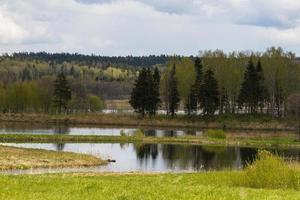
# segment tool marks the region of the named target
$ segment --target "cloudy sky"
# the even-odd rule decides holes
[[[200,50],[211,49],[222,49],[226,51],[239,50],[250,50],[261,51],[271,46],[281,46],[285,49],[300,54],[300,0],[294,0],[45,0],[0,0],[0,52],[33,51],[90,53],[105,55],[130,55],[171,54],[194,55]]]

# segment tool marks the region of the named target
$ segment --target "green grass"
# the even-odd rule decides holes
[[[134,136],[101,136],[79,135],[48,135],[26,134],[0,134],[0,143],[141,143],[152,144],[156,143],[169,144],[192,144],[224,146],[256,147],[279,147],[300,148],[300,143],[289,137],[281,137],[267,138],[253,137],[249,138],[243,137],[226,137],[226,139],[212,138],[208,137],[194,136],[170,137],[156,137]]]
[[[211,138],[224,139],[226,139],[226,134],[223,130],[215,129],[217,130],[212,129],[208,129],[210,130],[206,130],[204,133],[204,136]]]
[[[31,114],[27,113],[17,114],[9,113],[11,114],[0,114],[0,121],[5,122],[44,123],[48,124],[53,123],[95,125],[124,126],[135,126],[141,127],[145,126],[150,127],[162,127],[185,128],[214,128],[241,129],[264,130],[295,130],[295,120],[286,118],[282,119],[274,119],[268,116],[260,115],[225,115],[219,116],[209,119],[198,117],[191,118],[186,116],[177,116],[173,118],[163,115],[142,118],[136,114],[99,114],[93,113],[52,115],[48,114]]]
[[[281,156],[273,155],[269,152],[264,150],[263,151],[259,151],[257,156],[255,160],[252,164],[247,166],[244,170],[241,176],[236,180],[236,184],[238,185],[255,188],[260,188],[283,189],[293,189],[297,190],[300,189],[300,177],[293,166],[287,164]]]
[[[99,165],[106,164],[106,161],[104,161],[99,158],[94,157],[90,155],[81,154],[68,152],[59,152],[46,150],[34,149],[25,149],[21,148],[4,146],[0,145],[0,170],[20,169],[39,168],[51,168],[74,167],[80,167],[95,166]]]
[[[257,189],[246,187],[235,186],[232,180],[239,178],[242,174],[239,172],[209,172],[207,173],[175,174],[66,174],[44,175],[24,175],[18,176],[0,175],[0,199],[13,200],[27,200],[31,199],[40,200],[49,199],[53,200],[70,199],[74,200],[79,199],[92,200],[96,199],[115,200],[188,200],[192,199],[207,200],[242,200],[240,199],[251,200],[269,199],[276,200],[298,200],[300,196],[300,192],[292,189]]]

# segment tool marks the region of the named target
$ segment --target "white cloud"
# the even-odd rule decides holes
[[[0,52],[29,51],[45,51],[58,52],[62,51],[111,55],[125,55],[132,54],[137,55],[166,53],[171,54],[196,54],[198,50],[218,48],[228,50],[241,50],[245,49],[262,50],[273,45],[282,46],[287,49],[300,53],[300,36],[300,1],[296,0],[166,0],[66,0],[50,0],[46,1],[34,0],[0,0]]]
[[[22,29],[19,25],[14,22],[14,20],[6,16],[4,16],[0,11],[0,44],[5,44],[16,43],[21,40],[27,35],[26,31]]]

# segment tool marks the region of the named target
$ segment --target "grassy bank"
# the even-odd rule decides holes
[[[300,193],[300,174],[299,167],[294,167],[281,158],[266,151],[259,151],[255,161],[248,166],[242,171],[202,172],[204,173],[154,173],[150,174],[136,173],[106,173],[98,174],[94,173],[60,174],[28,175],[0,175],[0,199],[33,199],[37,200],[42,199],[49,199],[54,200],[59,199],[104,199],[108,200],[113,199],[126,199],[130,200],[141,199],[152,200],[156,199],[173,200],[189,199],[213,200],[217,199],[230,200],[238,200],[242,199],[253,200],[261,199],[284,200],[286,199],[293,200],[299,199]]]
[[[141,127],[145,126],[150,127],[163,127],[186,128],[216,128],[239,129],[271,130],[295,130],[295,124],[293,120],[285,119],[273,119],[268,116],[241,116],[237,115],[227,116],[219,116],[213,119],[208,120],[203,118],[194,118],[192,119],[185,116],[178,116],[174,119],[164,116],[156,116],[151,118],[147,117],[143,118],[134,114],[103,114],[88,113],[84,114],[55,115],[41,114],[0,114],[0,122],[14,122],[37,123],[59,123],[83,125],[98,125],[121,126],[128,126]]]
[[[107,163],[106,162],[98,158],[88,155],[79,154],[75,153],[63,152],[59,152],[43,150],[35,149],[26,149],[13,147],[1,146],[0,144],[0,170],[18,169],[41,168],[50,168],[73,167],[80,167],[95,166]]]
[[[201,144],[206,145],[229,146],[254,147],[279,147],[300,148],[300,143],[291,138],[287,137],[266,138],[256,137],[249,138],[241,137],[212,138],[208,137],[196,136],[168,137],[162,137],[128,136],[102,136],[68,135],[50,135],[8,134],[0,134],[0,142],[3,143],[145,143],[152,144],[156,143],[167,144]]]
[[[300,192],[293,189],[257,189],[248,187],[238,186],[233,181],[242,177],[242,172],[210,172],[208,173],[174,174],[75,174],[29,175],[14,176],[0,175],[0,199],[14,200],[35,199],[35,200],[44,199],[58,200],[65,199],[87,199],[126,200],[135,200],[139,199],[148,200],[160,199],[169,200],[188,200],[192,199],[207,200],[213,200],[217,199],[228,200],[239,200],[243,199],[252,200],[268,199],[277,200],[298,200],[300,196]]]

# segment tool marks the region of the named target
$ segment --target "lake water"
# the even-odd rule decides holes
[[[198,136],[203,134],[203,129],[174,129],[170,128],[136,127],[115,127],[93,126],[79,126],[59,124],[54,124],[20,123],[0,123],[0,134],[57,134],[80,135],[106,135],[119,136],[122,131],[126,135],[133,135],[136,130],[140,129],[144,132],[145,136],[155,136],[159,137],[182,136],[189,135]],[[245,135],[249,137],[250,136],[270,137],[279,136],[289,136],[295,138],[297,137],[293,132],[285,131],[266,131],[236,130],[232,130],[227,133],[230,134],[241,136]]]
[[[117,163],[110,163],[106,166],[95,167],[91,168],[73,169],[47,169],[21,170],[8,171],[8,173],[13,173],[58,172],[66,170],[67,172],[76,171],[89,171],[98,172],[102,171],[117,172],[143,171],[152,172],[162,172],[171,171],[175,172],[184,171],[200,171],[230,169],[241,169],[245,166],[247,162],[251,162],[258,150],[254,148],[226,147],[217,147],[194,145],[148,144],[111,144],[91,143],[79,144],[75,143],[69,144],[35,144],[26,143],[22,144],[3,144],[27,148],[37,148],[49,150],[74,152],[94,155],[106,159],[115,159]],[[113,135],[118,136],[122,131],[127,135],[133,135],[136,130],[142,129],[146,136],[155,136],[159,137],[166,136],[170,137],[174,136],[195,135],[199,135],[203,134],[203,129],[174,129],[146,127],[114,127],[92,126],[85,127],[83,126],[70,126],[59,124],[4,123],[0,124],[0,134],[58,134],[81,135]],[[239,136],[260,136],[264,137],[285,136],[295,137],[295,134],[282,131],[278,132],[272,131],[244,131],[228,131],[228,134]],[[300,150],[294,149],[288,150],[277,150],[279,154],[289,157],[296,158],[300,157]]]
[[[104,159],[115,159],[116,163],[110,163],[106,166],[102,166],[90,168],[78,169],[73,169],[73,171],[112,172],[129,172],[133,171],[150,172],[163,172],[200,171],[230,169],[241,169],[245,166],[247,162],[251,162],[257,153],[257,149],[253,148],[227,147],[218,147],[194,145],[182,145],[160,144],[95,144],[91,143],[85,144],[33,144],[28,143],[24,144],[4,144],[7,145],[28,148],[36,148],[49,150],[73,152],[88,154],[100,157]],[[299,158],[300,154],[300,149],[291,149],[289,150],[270,150],[284,156],[292,158]],[[24,173],[21,169],[21,171],[16,170],[9,172],[18,173]],[[27,170],[25,173],[35,173],[35,171],[35,170]],[[41,172],[52,172],[48,169],[45,169]],[[38,173],[41,169],[36,171]]]

